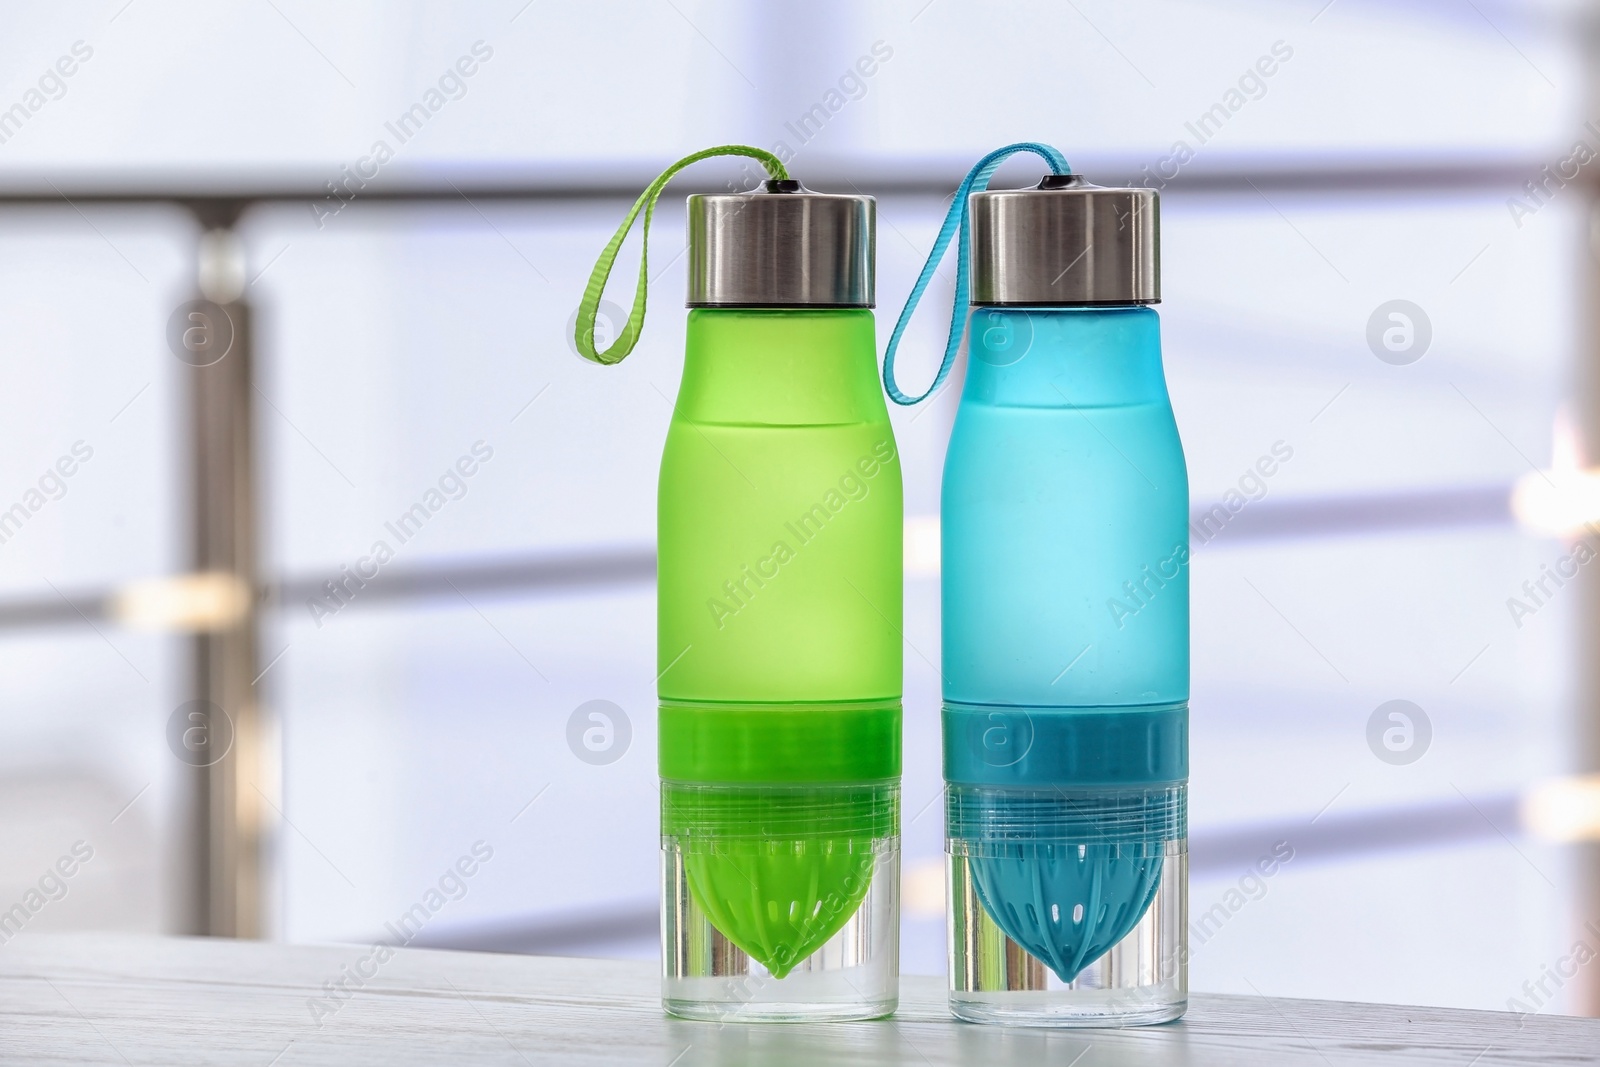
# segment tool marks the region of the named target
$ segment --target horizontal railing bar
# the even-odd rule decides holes
[[[412,567],[406,570],[380,571],[377,576],[359,587],[347,582],[342,591],[329,591],[329,583],[344,576],[303,577],[287,580],[268,590],[267,603],[285,607],[303,606],[305,601],[341,597],[330,605],[358,606],[399,600],[435,598],[458,599],[465,593],[534,590],[551,593],[653,583],[656,573],[656,555],[651,547],[526,556],[476,562]]]
[[[1453,799],[1237,827],[1201,828],[1189,837],[1189,871],[1197,879],[1238,880],[1254,873],[1255,879],[1238,890],[1243,894],[1268,892],[1261,865],[1265,861],[1274,876],[1278,869],[1345,861],[1459,845],[1513,839],[1521,835],[1517,794],[1501,794],[1472,798]],[[536,955],[558,955],[646,947],[659,935],[659,906],[654,901],[641,900],[582,909],[499,917],[424,931],[413,944],[435,948]],[[1191,929],[1213,934],[1218,924],[1214,902],[1201,888],[1190,902]],[[1227,905],[1228,916],[1239,907]]]
[[[1282,841],[1294,849],[1294,863],[1324,862],[1393,852],[1520,836],[1519,795],[1510,793],[1471,799],[1466,797],[1346,813],[1326,813],[1306,820],[1266,822],[1253,826],[1200,829],[1190,836],[1190,870],[1197,875],[1225,875],[1231,872],[1244,873]]]
[[[523,201],[632,200],[655,174],[634,164],[619,164],[616,168],[543,170],[524,174],[465,172],[455,175],[424,171],[376,176],[364,183],[341,172],[315,176],[296,174],[259,178],[222,174],[206,177],[127,173],[112,177],[12,172],[0,182],[0,206],[91,205],[179,205],[198,211],[236,215],[250,205],[317,202],[330,198],[332,183],[340,183],[340,197],[352,202],[459,203],[468,200]],[[1148,182],[1171,194],[1317,193],[1326,195],[1513,190],[1537,174],[1545,161],[1524,158],[1346,160],[1229,160],[1178,167],[1158,156],[1080,159],[1078,169],[1100,184]],[[880,196],[907,195],[948,196],[961,179],[965,167],[948,161],[886,165],[869,160],[832,160],[795,168],[812,188],[856,187]]]
[[[1269,497],[1253,502],[1239,493],[1235,499],[1244,501],[1234,513],[1223,499],[1191,507],[1191,546],[1226,547],[1237,543],[1384,534],[1404,531],[1512,524],[1511,486],[1503,484],[1322,496],[1308,499],[1273,500]]]
[[[426,564],[384,569],[368,581],[354,582],[343,572],[296,576],[261,588],[262,606],[297,609],[316,599],[335,612],[409,600],[456,599],[471,593],[552,595],[650,584],[656,576],[656,556],[651,545]],[[1191,510],[1191,545],[1196,549],[1327,537],[1332,538],[1513,524],[1508,485],[1484,485],[1281,500],[1247,501],[1235,514],[1222,503],[1198,505]],[[101,589],[54,595],[0,599],[0,629],[26,629],[110,619],[115,590]]]
[[[102,621],[108,616],[107,601],[110,595],[107,591],[38,597],[22,597],[0,601],[0,629],[32,629],[67,624],[83,624],[85,620]]]
[[[263,607],[303,608],[306,600],[325,596],[328,582],[346,581],[341,597],[325,602],[336,611],[400,600],[437,598],[456,599],[473,592],[510,593],[536,590],[543,594],[649,584],[655,578],[655,554],[652,547],[624,548],[606,550],[537,554],[520,557],[385,569],[360,586],[348,580],[345,573],[331,572],[324,576],[302,576],[267,585],[258,591]],[[114,620],[115,590],[103,589],[0,600],[0,629],[21,629]]]
[[[655,943],[660,931],[660,904],[652,900],[639,900],[551,913],[495,918],[438,929],[423,929],[409,945],[417,947],[532,955],[560,955],[582,950],[622,947],[638,943]]]

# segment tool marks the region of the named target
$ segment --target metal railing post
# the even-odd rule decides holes
[[[1574,366],[1573,402],[1583,462],[1591,467],[1600,462],[1600,305],[1600,232],[1600,188],[1585,188],[1584,241],[1589,253],[1582,259],[1583,280],[1579,287],[1583,319]],[[1573,763],[1565,770],[1576,775],[1600,773],[1600,573],[1582,572],[1579,576],[1579,598],[1574,640],[1572,707]],[[1576,885],[1572,911],[1572,934],[1589,944],[1588,922],[1600,923],[1600,843],[1588,842],[1572,844]],[[1569,1011],[1600,1018],[1600,975],[1581,972]]]
[[[275,791],[262,786],[262,771],[275,763],[264,750],[263,713],[254,685],[258,672],[257,638],[259,609],[257,476],[251,310],[244,298],[242,243],[232,229],[240,205],[212,203],[195,211],[205,229],[198,249],[198,288],[201,299],[188,305],[186,334],[189,425],[191,567],[194,572],[232,575],[249,596],[237,620],[193,634],[188,699],[206,733],[209,755],[195,767],[195,887],[197,933],[254,939],[264,934],[264,862],[266,797]]]

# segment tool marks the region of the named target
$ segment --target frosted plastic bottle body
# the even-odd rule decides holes
[[[1157,313],[1147,307],[1103,309],[976,309],[971,316],[969,369],[945,464],[942,504],[944,751],[947,783],[952,1011],[973,1020],[1058,1025],[1114,1025],[1175,1019],[1186,1005],[1186,810],[1189,643],[1187,473],[1162,371]]]
[[[669,1012],[696,1018],[755,1020],[868,1018],[893,1011],[897,990],[903,505],[899,459],[877,378],[872,313],[866,310],[695,309],[689,315],[684,376],[663,455],[658,506],[659,759],[662,782],[664,999]]]
[[[897,450],[875,374],[873,315],[867,310],[695,310],[689,313],[684,374],[662,460],[659,499],[659,643],[661,696],[677,700],[774,704],[901,699],[901,641],[884,616],[899,624],[901,598],[902,492]]]

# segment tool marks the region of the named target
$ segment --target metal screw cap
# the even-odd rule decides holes
[[[978,306],[1093,306],[1159,303],[1159,194],[1151,188],[1099,188],[1077,174],[1048,176],[1033,189],[979,192],[971,195],[971,303]]]
[[[688,197],[688,307],[874,307],[875,201],[873,197],[814,193],[793,180],[768,180],[759,192],[736,194],[698,194]]]

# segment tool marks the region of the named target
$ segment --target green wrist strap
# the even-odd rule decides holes
[[[788,179],[788,173],[783,163],[772,153],[746,145],[722,145],[696,152],[672,164],[653,181],[635,202],[620,226],[601,254],[586,285],[577,316],[575,339],[578,351],[586,359],[605,365],[618,364],[631,352],[641,333],[645,315],[648,280],[648,233],[656,201],[667,184],[679,171],[700,160],[721,156],[744,156],[761,162],[772,179]],[[633,304],[624,328],[614,343],[603,352],[595,350],[594,333],[600,302],[619,250],[641,210],[644,214],[640,268]]]

